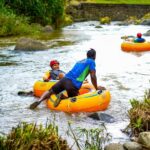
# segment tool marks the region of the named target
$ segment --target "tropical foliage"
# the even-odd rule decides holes
[[[23,0],[1,0],[0,3],[0,36],[9,36],[24,35],[28,35],[40,33],[42,26],[48,25],[52,25],[54,28],[58,28],[62,26],[65,21],[65,0],[29,0],[31,1]]]
[[[11,132],[5,137],[0,136],[0,149],[3,150],[42,150],[70,150],[69,145],[68,147],[67,141],[62,139],[58,134],[58,127],[53,123],[47,124],[45,129],[41,123],[39,126],[33,123],[29,124],[24,122],[25,123],[20,123],[16,128],[12,128]]]
[[[150,90],[147,90],[145,93],[144,100],[142,101],[138,101],[140,100],[134,99],[130,100],[131,105],[132,107],[128,112],[129,117],[130,121],[130,123],[128,127],[130,127],[132,131],[132,132],[134,135],[138,135],[141,132],[145,131],[149,131],[150,129]]]
[[[25,122],[19,123],[17,127],[13,128],[12,129],[9,134],[4,136],[0,135],[0,150],[51,150],[71,150],[75,145],[78,150],[101,150],[103,149],[105,144],[111,139],[111,136],[107,132],[104,124],[103,124],[98,128],[94,128],[90,129],[82,128],[76,127],[78,128],[72,129],[70,121],[68,124],[68,130],[67,132],[68,136],[72,138],[73,139],[71,140],[76,142],[71,146],[68,145],[67,141],[61,138],[58,133],[58,126],[56,126],[55,121],[55,117],[53,122],[47,122],[45,127],[44,128],[42,124],[38,125],[34,123],[27,123]]]
[[[40,30],[40,25],[29,25],[29,22],[27,17],[19,16],[18,16],[11,11],[9,11],[2,9],[4,10],[0,10],[0,36],[6,36],[23,35],[27,35],[32,33],[32,34],[36,32],[39,32]]]
[[[29,0],[5,0],[5,1],[4,5],[12,9],[19,15],[21,14],[26,16],[30,17],[30,22],[34,22],[42,24],[42,25],[53,24],[57,27],[59,26],[59,24],[63,18],[64,13],[65,1],[66,0]]]

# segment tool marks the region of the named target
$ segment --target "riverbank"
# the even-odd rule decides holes
[[[65,20],[66,25],[72,24],[73,22],[95,20],[99,21],[102,18],[108,17],[111,21],[123,21],[127,19],[131,19],[131,21],[129,22],[139,23],[139,19],[149,12],[150,12],[150,3],[146,1],[142,1],[142,5],[138,4],[133,0],[128,1],[124,5],[122,1],[118,1],[120,2],[114,0],[109,3],[107,2],[109,1],[102,0],[104,1],[100,1],[86,2],[78,2],[78,4],[73,4],[73,1],[68,2],[67,5],[68,6],[65,10],[66,15],[65,16],[66,22]],[[0,20],[2,23],[2,27],[0,30],[0,45],[1,47],[15,44],[19,37],[29,37],[41,40],[49,40],[55,38],[55,34],[57,34],[57,31],[54,31],[53,27],[48,25],[49,26],[44,26],[44,27],[39,24],[34,24],[29,25],[29,18],[22,18],[11,11],[10,10],[11,15],[7,15],[10,13],[5,13],[5,11],[9,11],[2,5]],[[126,22],[122,24],[122,25],[126,25]],[[71,16],[72,17],[67,17],[67,16]],[[24,22],[21,21],[24,20]],[[148,23],[149,24],[150,20]]]
[[[92,3],[88,3],[84,2],[83,4],[82,2],[76,5],[71,5],[67,8],[66,12],[67,14],[72,16],[74,21],[81,21],[94,20],[98,20],[103,17],[110,17],[112,21],[123,21],[131,16],[133,16],[139,18],[143,17],[146,14],[150,12],[150,5],[128,4],[108,4]]]
[[[1,79],[0,94],[1,92],[0,107],[0,132],[8,133],[11,128],[17,126],[19,122],[23,121],[30,122],[45,123],[46,119],[48,118],[52,119],[54,113],[56,117],[56,123],[60,129],[60,135],[65,136],[65,132],[67,129],[67,123],[70,119],[73,123],[73,128],[79,127],[92,128],[99,128],[100,122],[87,117],[86,114],[76,115],[68,115],[62,112],[56,112],[46,109],[45,104],[41,104],[37,110],[33,111],[28,109],[29,105],[35,101],[35,98],[28,96],[18,96],[17,93],[21,90],[29,90],[33,87],[34,81],[41,79],[45,71],[49,69],[49,61],[53,59],[59,60],[62,69],[67,72],[79,59],[85,58],[86,50],[91,47],[95,48],[97,52],[97,59],[96,59],[98,83],[108,88],[111,92],[112,98],[109,108],[104,113],[111,115],[115,118],[116,122],[108,124],[106,124],[108,131],[112,134],[113,141],[122,143],[127,140],[126,136],[119,130],[125,128],[128,121],[127,112],[131,106],[128,99],[143,97],[144,91],[149,88],[149,75],[150,73],[149,52],[143,53],[126,53],[121,50],[120,45],[122,41],[121,36],[126,34],[133,35],[140,31],[142,33],[146,32],[149,28],[148,26],[137,26],[133,25],[127,26],[116,26],[114,21],[111,25],[102,25],[102,28],[95,28],[95,26],[99,25],[99,22],[90,21],[86,22],[75,23],[62,29],[57,35],[61,35],[55,39],[64,41],[69,40],[74,42],[68,46],[62,46],[62,45],[42,51],[15,51],[13,47],[2,48],[0,52],[0,60],[3,65],[0,70]]]

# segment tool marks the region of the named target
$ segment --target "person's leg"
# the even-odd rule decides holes
[[[74,87],[71,87],[68,89],[67,90],[68,97],[74,97],[79,95],[79,90],[78,89]]]
[[[30,105],[30,109],[34,109],[43,101],[49,98],[52,93],[53,95],[53,92],[51,88],[50,90],[45,92],[40,98],[39,101],[37,101]]]
[[[57,95],[58,94],[64,90],[65,90],[63,85],[64,83],[65,78],[63,78],[55,84],[53,85],[51,89],[52,89],[53,93]]]
[[[54,85],[40,97],[39,101],[41,102],[46,99],[47,99],[53,94],[59,94],[62,90],[63,92],[62,81],[63,79],[59,81]]]
[[[53,93],[56,94],[57,98],[54,103],[54,107],[57,107],[59,104],[61,100],[65,98],[63,94],[62,94],[58,96],[57,95],[66,89],[64,88],[65,78],[62,78],[60,81],[55,84],[52,88]]]
[[[66,98],[71,97],[77,96],[79,93],[79,89],[76,88],[73,84],[71,80],[66,78],[63,78],[61,82],[59,84],[59,88],[58,90],[56,87],[58,87],[57,85],[54,89],[53,87],[54,94],[55,92],[57,95],[59,90],[59,93],[64,90],[66,90],[68,95],[68,97],[65,96],[64,98],[64,95],[55,101],[54,106],[55,107],[57,107],[62,99]]]
[[[78,95],[79,93],[79,89],[76,88],[73,84],[71,80],[67,79],[65,86],[66,92],[67,90],[68,97],[73,97]]]
[[[51,89],[45,92],[44,93],[40,98],[39,101],[40,103],[45,100],[49,98],[52,94],[54,94],[53,90]]]

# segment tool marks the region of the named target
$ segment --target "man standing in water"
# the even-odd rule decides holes
[[[56,94],[56,95],[60,93],[65,90],[67,91],[68,97],[73,97],[78,95],[80,87],[81,87],[83,82],[90,73],[91,81],[96,90],[103,90],[106,88],[99,86],[98,88],[97,83],[96,71],[95,67],[96,51],[93,49],[89,49],[87,53],[87,58],[83,60],[77,62],[71,70],[66,74],[64,78],[63,78],[54,85],[40,97],[39,101],[34,103],[30,105],[30,108],[33,109],[37,107],[41,102],[49,98],[52,94]],[[56,108],[59,104],[61,100],[62,99],[58,99],[54,104],[54,105]]]

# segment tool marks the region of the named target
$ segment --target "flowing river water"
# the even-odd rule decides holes
[[[88,22],[76,23],[70,26],[63,28],[58,37],[56,35],[56,40],[71,41],[72,45],[54,47],[44,51],[15,51],[13,46],[0,48],[0,125],[0,133],[7,133],[20,122],[24,121],[29,122],[46,123],[46,119],[52,119],[55,114],[56,123],[59,127],[60,134],[66,137],[67,122],[71,120],[73,127],[97,128],[100,124],[100,121],[96,121],[86,116],[86,113],[69,115],[62,112],[53,112],[46,108],[44,104],[41,104],[38,109],[34,111],[29,109],[28,106],[36,100],[37,98],[30,96],[17,96],[18,91],[24,90],[28,91],[32,89],[34,82],[42,78],[44,72],[49,69],[49,61],[53,59],[59,59],[61,69],[67,72],[71,69],[75,62],[86,57],[86,51],[90,48],[94,48],[97,52],[96,64],[97,72],[98,84],[106,87],[111,93],[112,99],[109,108],[104,112],[115,117],[115,123],[106,123],[107,130],[112,136],[114,141],[122,142],[128,140],[128,137],[119,130],[125,128],[129,121],[127,116],[127,112],[131,106],[129,102],[130,99],[135,98],[142,99],[144,94],[145,90],[149,88],[150,82],[150,52],[138,53],[126,53],[121,50],[121,43],[122,41],[121,36],[126,35],[136,35],[137,32],[145,33],[150,28],[147,26],[137,26],[133,25],[127,26],[117,26],[114,21],[111,25],[102,25],[103,28],[96,28],[94,27],[100,23],[93,21]],[[146,37],[145,38],[150,41],[150,38]]]

